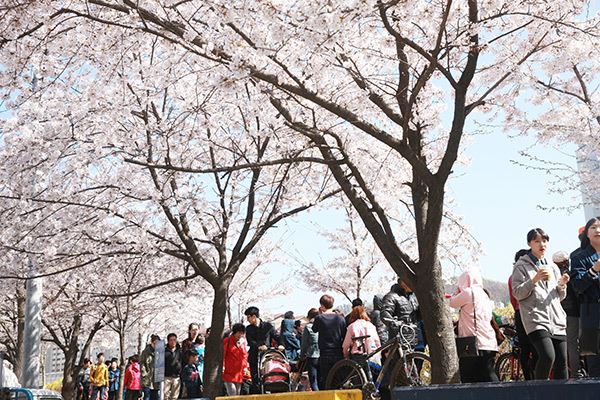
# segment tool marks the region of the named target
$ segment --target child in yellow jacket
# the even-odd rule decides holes
[[[91,400],[104,400],[107,388],[109,384],[108,373],[108,367],[106,366],[104,356],[102,352],[97,355],[97,363],[92,368],[90,375],[90,382],[92,386],[92,395]],[[99,399],[97,398],[98,392],[100,396]]]

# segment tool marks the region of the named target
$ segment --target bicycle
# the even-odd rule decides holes
[[[500,355],[495,362],[495,371],[500,381],[521,381],[525,380],[524,374],[521,367],[520,356],[521,350],[519,345],[515,327],[509,324],[504,324],[499,326],[503,331],[504,335],[508,340],[508,352]]]
[[[361,389],[365,395],[375,399],[381,397],[381,389],[389,390],[398,386],[423,386],[431,384],[431,363],[430,358],[426,353],[413,350],[417,343],[416,324],[400,323],[398,335],[369,354],[353,355],[351,359],[343,359],[334,364],[326,379],[326,386],[327,390],[352,389]],[[365,353],[365,340],[370,336],[352,337],[353,341],[360,341],[359,348]],[[379,369],[373,361],[385,354],[383,364]]]

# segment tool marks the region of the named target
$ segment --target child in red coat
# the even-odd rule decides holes
[[[246,342],[244,337],[245,333],[245,328],[243,324],[235,324],[232,328],[232,333],[230,337],[224,339],[224,371],[222,377],[223,382],[228,396],[234,396],[239,395],[243,379],[249,375],[248,351]]]

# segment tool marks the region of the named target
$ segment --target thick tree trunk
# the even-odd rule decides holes
[[[415,293],[419,302],[432,363],[432,383],[442,384],[460,382],[458,370],[458,359],[456,351],[454,334],[450,309],[444,297],[444,285],[439,262],[435,260],[432,267],[420,264],[420,269],[417,273]]]
[[[222,384],[221,380],[223,361],[223,342],[222,337],[224,329],[225,317],[227,309],[227,298],[229,281],[219,282],[218,286],[214,287],[214,298],[212,310],[211,325],[211,332],[206,341],[205,354],[204,374],[203,378],[204,386],[204,396],[214,399],[221,394],[221,388]]]
[[[75,400],[77,392],[77,382],[80,366],[76,364],[78,359],[77,356],[78,350],[77,345],[73,347],[69,347],[65,353],[65,357],[63,373],[63,380],[61,393],[64,400]]]

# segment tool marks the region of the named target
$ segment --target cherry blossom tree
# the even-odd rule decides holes
[[[597,176],[600,166],[598,158],[600,151],[600,98],[598,77],[600,73],[600,67],[596,61],[600,57],[599,48],[600,30],[599,26],[600,16],[585,14],[592,12],[585,9],[578,24],[561,24],[559,35],[569,39],[557,43],[541,55],[532,63],[521,67],[517,72],[523,77],[522,81],[511,85],[507,96],[496,99],[508,111],[504,126],[505,130],[534,136],[539,142],[578,161],[570,163],[548,163],[546,157],[534,148],[522,151],[528,162],[522,166],[547,172],[551,180],[552,191],[563,194],[568,191],[574,191],[571,209],[580,208],[581,202],[577,200],[582,194],[584,206],[598,206],[600,186]],[[574,155],[566,145],[575,148]]]
[[[104,59],[105,46],[113,46],[115,38],[106,33],[104,45],[82,49],[66,49],[60,41],[46,43],[61,56],[34,62],[30,80],[24,81],[9,96],[11,115],[3,133],[5,145],[0,156],[16,166],[1,177],[6,185],[1,195],[14,218],[5,222],[13,227],[2,245],[12,253],[45,256],[49,253],[98,264],[109,258],[136,255],[154,255],[155,271],[161,271],[160,265],[178,259],[179,274],[163,273],[157,281],[121,295],[128,296],[177,282],[201,278],[213,288],[212,335],[208,338],[205,371],[208,394],[216,394],[220,389],[222,349],[221,341],[229,287],[238,270],[253,253],[267,231],[285,218],[310,208],[338,191],[330,188],[327,170],[320,159],[303,155],[312,151],[306,140],[289,139],[300,146],[291,148],[279,146],[278,138],[295,136],[289,129],[274,123],[277,119],[276,110],[261,115],[262,104],[254,99],[260,92],[247,82],[235,83],[234,94],[217,90],[211,83],[218,71],[195,65],[186,50],[142,36],[126,45],[125,59]],[[45,273],[60,273],[58,262],[45,266]],[[4,78],[17,71],[11,67],[4,71]],[[32,233],[18,224],[25,219]],[[55,115],[59,102],[65,112]],[[171,57],[181,57],[177,64]]]
[[[458,381],[454,340],[449,311],[443,299],[440,235],[444,224],[461,231],[446,212],[445,188],[460,154],[467,120],[491,111],[504,112],[500,99],[510,93],[511,85],[524,79],[518,71],[544,52],[564,47],[571,37],[561,34],[566,27],[581,27],[586,1],[524,1],[487,0],[412,2],[399,0],[379,1],[244,2],[130,1],[89,0],[84,2],[8,2],[0,25],[0,50],[7,67],[0,74],[0,85],[14,89],[5,96],[8,107],[28,116],[26,125],[16,122],[7,128],[39,140],[41,126],[52,132],[62,125],[75,134],[79,158],[93,154],[104,161],[87,177],[96,179],[119,156],[136,166],[144,166],[151,175],[119,194],[121,201],[150,196],[135,189],[154,186],[160,208],[180,239],[163,251],[186,260],[195,272],[207,280],[215,289],[214,328],[221,330],[228,284],[245,258],[244,245],[253,221],[246,218],[230,257],[225,257],[227,229],[213,236],[205,225],[199,223],[204,242],[195,243],[188,214],[180,210],[197,209],[196,198],[181,197],[180,188],[200,189],[198,172],[213,172],[216,198],[236,200],[230,193],[230,182],[249,182],[247,207],[254,202],[253,194],[265,163],[287,171],[280,162],[315,160],[315,151],[325,164],[395,273],[411,282],[423,308],[432,361],[432,382]],[[139,226],[153,218],[133,219],[111,199],[113,182],[86,188],[85,196],[95,195],[94,209],[109,203],[110,214]],[[237,157],[241,152],[230,149],[226,157],[211,159],[209,154],[229,142],[222,131],[237,125],[233,130],[254,138],[251,156]],[[177,140],[177,136],[192,119],[204,134],[193,141]],[[222,202],[212,221],[229,228],[228,207]],[[106,139],[99,133],[108,122],[124,134]],[[210,361],[206,380],[218,382],[217,362]],[[258,136],[254,119],[271,131],[270,141]],[[120,182],[137,176],[134,168],[121,168]],[[240,110],[226,105],[236,96],[245,98]],[[219,113],[205,111],[215,104],[207,98],[217,92]],[[204,253],[214,250],[219,254],[212,269]],[[208,148],[209,165],[198,166],[197,158]],[[211,119],[191,118],[190,104]],[[403,246],[403,237],[416,236],[415,246]],[[143,226],[155,239],[170,238]],[[397,229],[406,218],[413,222],[408,230]],[[70,110],[47,122],[53,110]],[[224,164],[237,170],[222,177]],[[267,154],[274,141],[279,152]],[[135,132],[144,132],[146,137],[135,140]],[[259,226],[275,225],[274,218]],[[27,106],[33,97],[38,108]],[[281,184],[273,198],[284,192]],[[72,93],[55,87],[72,87]],[[321,187],[315,182],[302,187]],[[239,173],[244,178],[228,180]],[[176,102],[177,94],[187,101]]]
[[[64,399],[71,400],[76,398],[78,374],[94,338],[99,331],[105,327],[108,321],[106,313],[100,310],[96,300],[86,291],[87,281],[80,276],[62,275],[46,282],[47,286],[44,293],[44,299],[42,323],[48,335],[44,340],[51,342],[59,348],[64,355],[63,376],[61,393]],[[87,278],[94,275],[86,274]],[[97,275],[96,280],[101,279]]]
[[[272,256],[273,252],[277,251],[276,247],[269,248],[263,245],[262,249],[267,251],[262,251],[255,255],[252,260],[244,265],[243,269],[237,274],[232,283],[227,304],[228,307],[227,312],[229,327],[238,322],[245,323],[245,316],[243,313],[248,306],[259,304],[266,299],[273,300],[288,293],[291,288],[288,279],[273,279],[273,273],[274,264],[282,262],[277,257]],[[264,265],[264,260],[269,260],[269,265]]]
[[[345,216],[345,225],[337,231],[325,231],[323,235],[328,241],[333,254],[338,254],[333,259],[327,260],[325,265],[317,265],[312,262],[307,264],[303,262],[298,271],[307,286],[318,292],[333,292],[341,294],[349,302],[356,298],[360,298],[366,293],[372,293],[382,287],[387,287],[389,282],[394,280],[384,276],[383,267],[386,263],[379,249],[351,206],[347,204],[343,209]]]
[[[121,372],[117,396],[120,400],[123,390],[127,345],[134,334],[150,329],[163,331],[165,325],[171,330],[181,325],[170,316],[179,315],[178,310],[193,310],[190,303],[203,303],[197,296],[209,291],[196,290],[193,296],[186,298],[182,296],[169,294],[185,292],[184,283],[179,282],[166,287],[139,293],[134,292],[154,281],[151,275],[158,272],[152,269],[153,257],[147,255],[137,256],[121,257],[115,260],[114,265],[105,265],[101,280],[107,284],[100,286],[95,294],[99,307],[106,316],[106,330],[110,330],[117,336],[119,345],[119,363]],[[207,295],[204,303],[209,303],[210,299]],[[173,274],[177,273],[174,267]],[[165,297],[165,292],[170,293]]]

